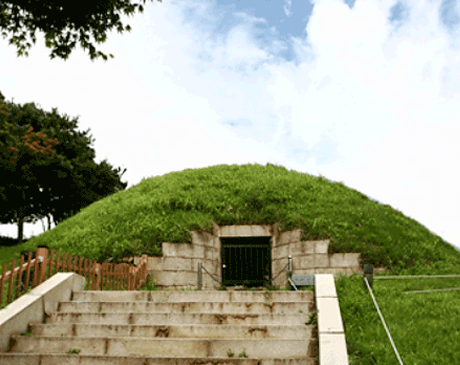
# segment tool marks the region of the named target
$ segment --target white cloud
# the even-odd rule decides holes
[[[285,0],[284,2],[283,9],[286,16],[289,17],[292,15],[291,7],[292,5],[292,0]]]
[[[390,9],[397,1],[357,0],[352,10],[340,0],[316,0],[307,28],[307,39],[291,38],[297,58],[295,63],[278,58],[279,51],[286,47],[281,39],[274,38],[271,44],[263,44],[257,39],[261,32],[256,26],[265,20],[240,13],[228,33],[214,31],[221,18],[212,3],[199,3],[192,16],[186,14],[195,3],[186,1],[147,4],[145,15],[129,19],[134,32],[120,36],[113,34],[103,49],[116,55],[116,59],[105,63],[91,63],[82,52],[76,52],[68,62],[48,61],[44,47],[36,46],[29,59],[17,59],[14,50],[4,42],[0,46],[2,62],[11,72],[3,77],[5,88],[1,91],[9,98],[14,95],[17,101],[39,101],[45,109],[55,106],[71,115],[81,115],[81,129],[90,128],[96,139],[97,157],[128,168],[126,175],[130,184],[137,184],[143,177],[163,174],[171,171],[223,163],[272,162],[300,171],[323,175],[358,190],[398,209],[460,246],[460,233],[456,228],[456,208],[460,203],[458,165],[460,146],[456,140],[460,134],[459,111],[460,59],[456,35],[444,27],[439,20],[439,4],[432,1],[404,2],[408,14],[397,26],[389,22]],[[276,30],[269,27],[270,37],[276,37]]]

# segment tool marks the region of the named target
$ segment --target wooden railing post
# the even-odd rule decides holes
[[[136,283],[135,268],[132,266],[130,266],[129,269],[129,289],[127,290],[135,290]]]
[[[144,284],[146,283],[147,275],[148,256],[148,254],[144,253],[141,255],[142,267],[141,280],[143,283]]]
[[[47,246],[38,246],[36,250],[36,257],[39,263],[39,266],[38,281],[37,285],[39,285],[45,281],[46,275],[46,270],[48,262],[48,256],[49,250]]]
[[[94,279],[92,285],[92,290],[99,290],[100,288],[102,269],[102,265],[96,262],[95,261],[94,268],[95,274]]]

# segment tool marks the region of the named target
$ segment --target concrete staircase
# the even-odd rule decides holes
[[[59,302],[56,312],[45,319],[45,323],[29,323],[30,336],[13,336],[9,352],[0,354],[0,365],[75,365],[116,365],[202,365],[206,364],[271,365],[318,365],[318,345],[315,325],[307,324],[311,313],[315,312],[314,293],[310,291],[289,292],[277,291],[268,292],[262,291],[75,291],[70,302]]]
[[[46,318],[45,324],[29,324],[30,336],[13,336],[10,351],[0,358],[0,364],[38,364],[42,365],[61,364],[92,364],[157,364],[172,365],[213,364],[272,365],[276,364],[303,365],[315,365],[318,359],[316,338],[313,325],[305,325],[309,320],[309,314],[314,311],[313,292],[216,291],[203,292],[185,291],[140,291],[136,292],[104,291],[83,291],[74,293],[72,301],[59,303],[57,312]]]

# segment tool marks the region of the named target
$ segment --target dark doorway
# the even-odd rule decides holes
[[[227,286],[244,285],[248,287],[263,286],[266,284],[271,284],[271,260],[270,237],[233,237],[231,238],[221,238],[222,248],[222,275],[223,285]]]

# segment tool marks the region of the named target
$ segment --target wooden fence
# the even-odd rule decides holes
[[[137,290],[145,283],[147,275],[147,263],[148,257],[146,253],[141,256],[141,261],[137,267],[125,263],[119,264],[115,264],[105,263],[101,264],[89,259],[71,255],[57,251],[55,259],[53,249],[49,250],[47,246],[38,246],[35,254],[35,258],[32,260],[32,252],[29,252],[26,264],[23,256],[20,257],[19,266],[16,268],[16,260],[12,259],[11,270],[6,272],[7,266],[4,262],[0,278],[0,307],[1,309],[4,296],[4,289],[6,280],[8,280],[7,295],[7,304],[11,303],[13,299],[13,295],[15,292],[15,299],[28,292],[29,280],[31,277],[31,269],[33,269],[33,277],[32,288],[36,287],[55,274],[59,272],[74,272],[86,277],[86,282],[85,290]],[[16,277],[16,284],[13,283]],[[53,266],[55,269],[53,274]]]

